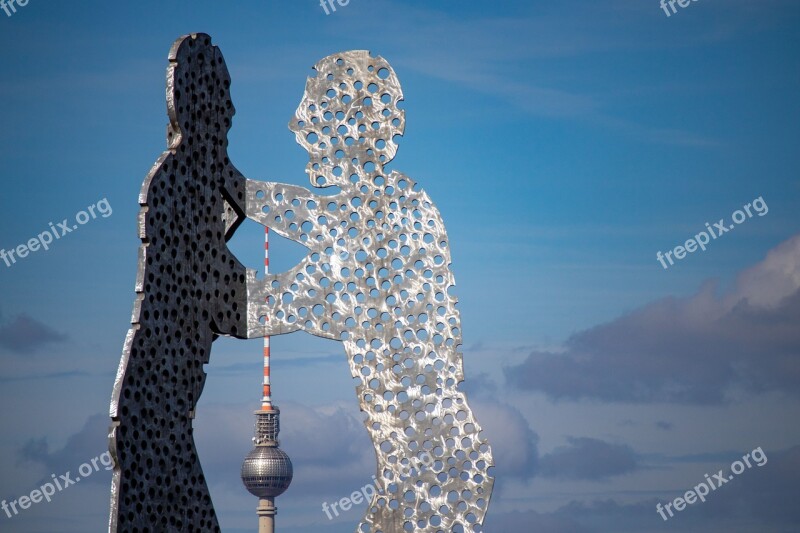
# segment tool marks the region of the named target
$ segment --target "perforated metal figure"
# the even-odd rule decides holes
[[[317,76],[308,79],[305,94],[289,126],[310,157],[306,171],[315,187],[338,186],[342,192],[326,197],[297,186],[247,181],[247,216],[310,249],[307,258],[288,272],[257,281],[253,272],[248,272],[248,332],[252,336],[301,330],[343,342],[353,376],[361,380],[357,393],[378,458],[378,477],[385,492],[375,496],[357,531],[374,532],[480,530],[493,486],[491,450],[458,386],[463,380],[460,320],[452,290],[455,284],[450,267],[451,257],[443,220],[427,194],[410,177],[384,168],[394,158],[405,123],[400,84],[388,62],[363,50],[330,55],[315,65]]]
[[[111,402],[110,450],[116,462],[112,484],[110,532],[157,531],[220,531],[194,444],[192,418],[205,381],[204,363],[208,363],[212,341],[219,335],[246,336],[246,271],[225,244],[243,218],[244,180],[227,158],[227,134],[235,111],[229,95],[230,80],[224,59],[207,34],[198,34],[179,38],[170,51],[167,75],[168,147],[145,178],[140,195],[139,235],[141,242],[132,325],[125,342]]]

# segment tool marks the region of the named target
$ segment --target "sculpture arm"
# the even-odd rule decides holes
[[[283,302],[282,294],[276,291],[275,287],[290,286],[300,266],[292,270],[275,275],[270,275],[263,279],[257,279],[255,271],[248,269],[247,274],[247,339],[290,333],[301,329],[296,307],[292,302]]]
[[[309,233],[318,223],[319,216],[322,211],[319,205],[321,198],[310,191],[302,187],[273,182],[264,182],[252,180],[247,180],[246,187],[246,217],[268,227],[282,236],[304,245],[311,238],[316,237]]]

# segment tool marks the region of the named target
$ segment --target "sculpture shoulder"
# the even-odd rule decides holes
[[[143,181],[139,196],[139,203],[142,207],[148,205],[150,194],[154,179],[164,171],[165,167],[168,167],[174,156],[173,152],[168,149],[161,154],[152,166],[146,175]]]
[[[408,201],[416,204],[415,206],[419,211],[427,213],[428,217],[440,221],[442,220],[441,214],[428,193],[422,187],[419,183],[407,175],[394,169],[387,177],[387,187],[392,187],[392,195],[403,197]]]

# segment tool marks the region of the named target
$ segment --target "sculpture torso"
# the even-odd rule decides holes
[[[448,242],[442,219],[426,193],[409,178],[395,172],[386,176],[381,186],[345,186],[339,195],[317,196],[301,188],[248,181],[248,204],[259,201],[269,212],[260,220],[309,247],[309,256],[291,271],[264,279],[263,292],[251,292],[249,301],[267,321],[321,336],[344,341],[352,376],[361,380],[356,392],[378,457],[377,472],[385,493],[377,496],[357,532],[401,532],[410,515],[421,526],[414,531],[449,531],[457,523],[469,528],[468,514],[482,522],[494,481],[487,470],[493,465],[490,448],[457,385],[463,380],[460,321],[454,294]],[[459,495],[457,502],[447,498],[453,492]],[[265,299],[273,303],[258,307],[257,303]],[[269,331],[276,331],[282,326],[272,323]]]

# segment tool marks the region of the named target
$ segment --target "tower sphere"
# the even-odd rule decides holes
[[[293,477],[293,467],[288,455],[279,448],[270,446],[256,446],[247,456],[242,464],[241,476],[243,483],[250,493],[260,498],[269,498],[279,496],[289,487]]]

